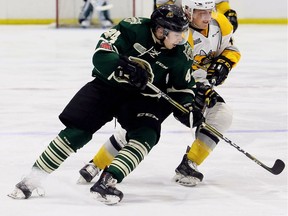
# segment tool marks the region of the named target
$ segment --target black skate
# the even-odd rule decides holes
[[[93,194],[94,198],[108,205],[112,205],[116,204],[121,201],[123,197],[123,193],[115,187],[117,182],[117,180],[113,178],[111,174],[108,172],[104,171],[100,177],[100,179],[90,188],[90,192]]]
[[[84,166],[84,167],[79,170],[80,176],[77,182],[79,184],[83,184],[91,182],[95,176],[97,176],[101,170],[92,163],[89,163]]]
[[[179,184],[185,186],[195,186],[204,179],[202,178],[204,177],[202,173],[198,171],[196,163],[192,161],[187,158],[187,154],[185,154],[181,162],[177,168],[175,170],[176,173],[173,179],[173,181],[174,181]]]

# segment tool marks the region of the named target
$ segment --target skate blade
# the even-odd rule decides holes
[[[107,205],[115,205],[120,202],[120,198],[118,196],[112,195],[106,195],[104,198],[100,193],[96,192],[92,192],[91,190],[92,197],[97,200]]]
[[[190,176],[185,176],[181,174],[178,174],[178,173],[173,177],[172,181],[176,182],[178,184],[183,185],[181,186],[193,187],[199,184],[200,182],[201,181],[197,178]]]
[[[80,176],[77,181],[76,184],[82,185],[89,184],[92,182],[87,182],[80,174]]]
[[[24,194],[20,189],[16,188],[9,194],[6,195],[9,197],[15,199],[26,199],[25,195]]]
[[[23,192],[23,191],[18,188],[16,188],[9,194],[6,195],[9,197],[15,199],[28,199],[29,197],[27,198]],[[45,196],[45,190],[42,188],[36,188],[35,190],[38,196],[43,197]]]

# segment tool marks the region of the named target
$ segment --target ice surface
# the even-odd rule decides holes
[[[209,157],[199,168],[204,174],[204,181],[195,188],[182,187],[171,182],[176,167],[180,161],[187,145],[191,144],[192,136],[186,128],[170,117],[164,124],[161,141],[140,165],[117,187],[124,192],[124,200],[116,206],[106,206],[92,199],[89,192],[90,185],[76,185],[79,170],[94,154],[115,129],[114,122],[108,123],[96,134],[91,142],[72,156],[43,183],[47,195],[43,198],[38,198],[34,193],[30,200],[14,200],[6,196],[30,169],[35,160],[63,127],[57,116],[79,88],[92,79],[91,74],[92,66],[91,59],[98,39],[103,30],[99,29],[55,29],[49,26],[0,26],[0,136],[1,140],[0,163],[1,178],[0,185],[0,215],[7,216],[96,215],[138,216],[151,215],[236,216],[287,216],[287,167],[280,175],[276,176],[266,171],[223,140]],[[231,73],[225,84],[217,89],[234,111],[233,123],[226,136],[268,166],[272,166],[278,157],[287,164],[287,25],[240,25],[235,35],[235,42],[242,53],[242,58],[239,64]]]

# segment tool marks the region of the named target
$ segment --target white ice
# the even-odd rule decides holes
[[[40,198],[35,194],[28,200],[13,200],[7,196],[24,175],[28,173],[35,160],[63,127],[57,116],[79,88],[92,79],[91,74],[92,66],[91,59],[99,37],[103,30],[91,29],[56,29],[50,26],[0,26],[0,135],[1,141],[0,162],[0,216],[43,216],[60,215],[83,216],[94,215],[141,216],[145,215],[242,216],[287,216],[287,168],[279,175],[275,176],[258,165],[224,141],[221,141],[205,162],[199,168],[204,174],[204,181],[196,187],[192,188],[177,185],[170,180],[174,174],[174,170],[181,160],[186,148],[192,141],[192,133],[173,118],[169,118],[164,124],[160,142],[140,165],[117,187],[124,192],[124,200],[116,206],[107,206],[92,199],[89,192],[91,185],[76,185],[79,169],[92,158],[97,150],[115,129],[114,122],[109,123],[94,135],[93,140],[65,161],[60,168],[50,175],[44,183],[46,197]],[[287,25],[240,25],[235,35],[235,42],[242,53],[242,59],[236,68],[232,71],[224,85],[216,88],[235,112],[232,126],[225,136],[264,163],[271,167],[276,159],[282,159],[287,165]]]

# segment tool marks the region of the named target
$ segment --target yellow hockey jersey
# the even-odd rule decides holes
[[[241,57],[240,51],[238,49],[233,43],[233,27],[227,18],[222,14],[231,7],[228,0],[216,0],[216,6],[217,12],[213,11],[212,15],[212,19],[209,25],[209,28],[201,31],[190,28],[190,33],[188,41],[193,49],[194,62],[193,69],[194,70],[193,74],[195,81],[202,82],[208,84],[208,80],[206,78],[207,73],[206,70],[209,66],[213,59],[221,55],[226,57],[233,63],[232,67],[235,67],[239,61]],[[175,4],[181,7],[181,0],[156,0],[157,7],[164,4]]]
[[[213,59],[221,55],[227,57],[233,64],[233,68],[239,62],[241,55],[237,47],[233,45],[233,38],[232,40],[233,32],[233,28],[229,21],[225,16],[220,13],[212,12],[212,19],[207,29],[201,31],[190,28],[190,34],[188,40],[193,49],[194,60],[195,64],[193,66],[194,72],[193,72],[195,80],[201,82],[205,82],[206,77],[206,73],[205,69],[208,68]]]

